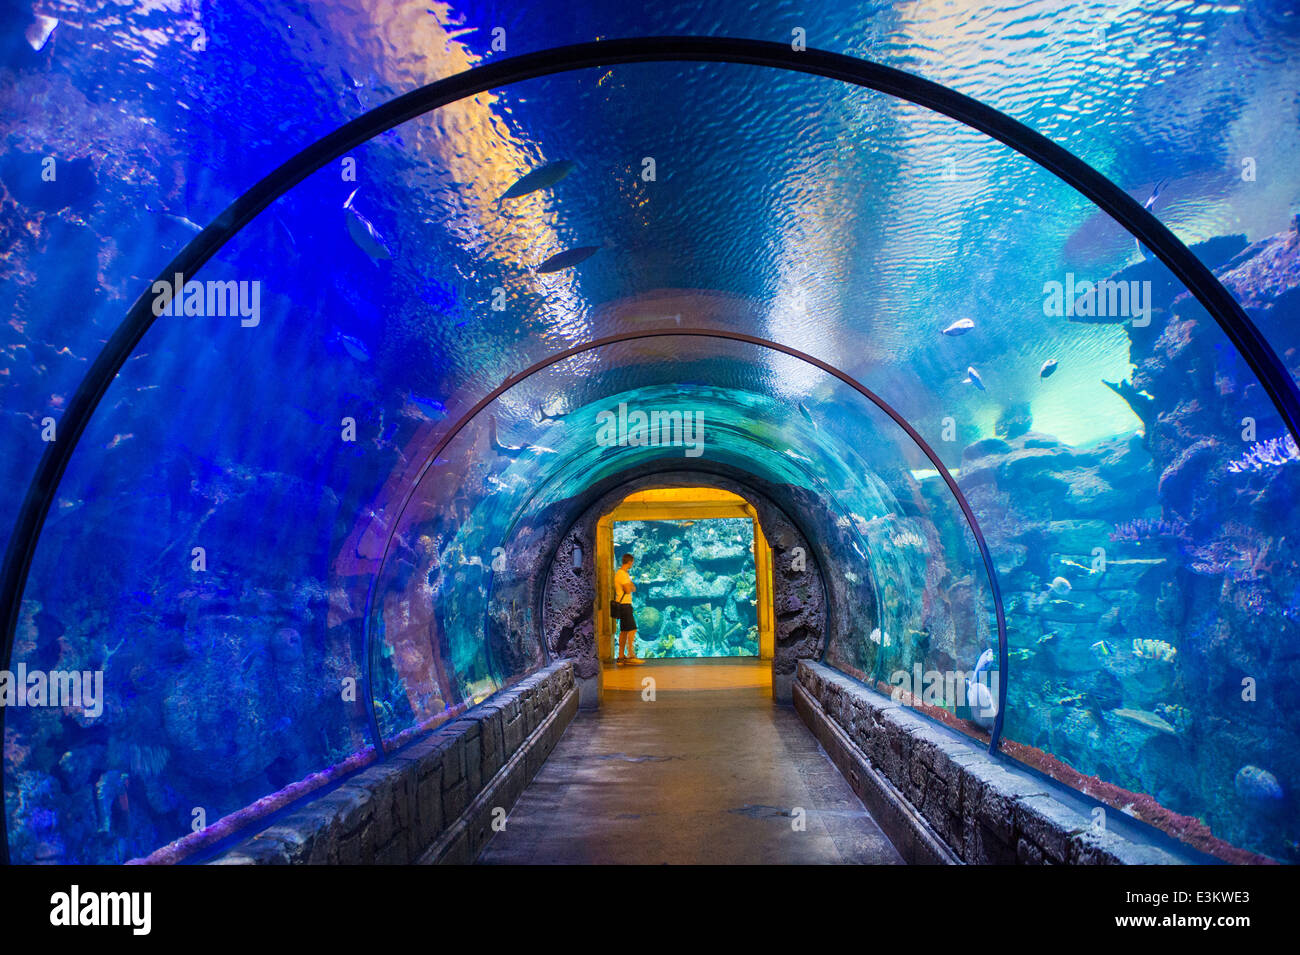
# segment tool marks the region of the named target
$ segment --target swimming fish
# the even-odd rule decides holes
[[[359,340],[351,336],[346,335],[336,330],[331,341],[342,346],[345,351],[357,361],[366,362],[370,360],[371,356],[365,345]]]
[[[162,209],[156,208],[145,202],[145,209],[150,212],[159,215],[189,231],[195,233],[200,233],[203,227],[184,216],[172,213]]]
[[[353,207],[353,200],[358,190],[354,190],[344,203],[348,230],[354,242],[373,259],[380,260],[392,259],[392,254],[379,232],[370,221]]]
[[[511,458],[516,458],[529,451],[539,454],[554,454],[559,453],[552,448],[535,445],[513,446],[504,445],[499,441],[495,416],[490,416],[489,421],[490,440],[495,451],[500,455]]]
[[[817,425],[811,414],[805,405],[799,401],[798,406],[799,410],[803,417],[816,429]]]
[[[1045,379],[1054,374],[1058,366],[1058,361],[1054,359],[1050,359],[1045,361],[1040,369],[1040,378]]]
[[[1161,189],[1168,181],[1166,178],[1158,182],[1151,194],[1145,202],[1143,206],[1144,210],[1150,211],[1153,207],[1160,194]],[[1135,247],[1140,258],[1145,258],[1147,251],[1142,245],[1140,241],[1135,236]]]
[[[600,246],[582,246],[568,249],[555,254],[536,267],[535,271],[540,274],[550,273],[576,266],[600,250]]]
[[[967,377],[963,379],[963,383],[973,384],[981,391],[987,390],[979,374],[973,366],[968,366],[967,373]]]
[[[974,669],[965,679],[966,699],[971,711],[971,719],[983,728],[990,729],[994,725],[998,704],[987,683],[980,680],[981,674],[993,669],[994,655],[992,648],[986,648],[980,656]]]
[[[434,399],[411,392],[408,395],[408,401],[413,405],[430,421],[437,421],[446,417],[447,410],[444,404]]]
[[[961,336],[974,329],[975,324],[971,318],[963,318],[953,323],[942,331],[941,334],[952,337]]]
[[[501,196],[499,201],[521,197],[535,191],[553,186],[563,179],[571,172],[575,165],[573,160],[557,160],[533,169],[518,180]]]
[[[1050,589],[1052,593],[1058,596],[1064,596],[1069,594],[1073,588],[1067,579],[1058,576],[1054,578],[1050,585]]]

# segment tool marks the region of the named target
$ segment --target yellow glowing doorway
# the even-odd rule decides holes
[[[774,615],[772,591],[772,554],[753,506],[738,495],[716,488],[695,487],[653,489],[630,494],[598,521],[596,547],[596,635],[599,655],[604,662],[612,661],[614,653],[613,627],[609,607],[609,596],[613,591],[613,526],[616,521],[679,520],[701,520],[711,518],[749,518],[752,524],[757,597],[757,611],[759,634],[759,660],[771,661],[774,651]]]

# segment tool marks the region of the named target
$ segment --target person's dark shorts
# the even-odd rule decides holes
[[[631,603],[620,603],[612,600],[611,605],[611,614],[613,619],[619,621],[620,625],[620,632],[626,632],[633,631],[637,629],[632,607]]]

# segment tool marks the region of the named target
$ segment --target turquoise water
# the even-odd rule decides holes
[[[1061,182],[1000,144],[877,93],[751,67],[673,63],[586,70],[522,83],[405,123],[302,181],[220,250],[197,278],[261,283],[256,325],[228,316],[164,316],[152,326],[107,390],[60,483],[25,588],[10,667],[103,672],[103,713],[6,707],[4,799],[13,859],[118,862],[145,854],[301,780],[440,723],[546,661],[540,597],[526,574],[548,529],[577,519],[588,487],[651,467],[717,466],[753,475],[817,531],[819,563],[847,594],[824,658],[868,683],[888,685],[897,673],[970,671],[996,638],[990,589],[967,524],[932,464],[893,422],[832,375],[762,346],[702,338],[649,339],[597,347],[514,383],[431,461],[440,437],[486,393],[548,354],[609,334],[689,327],[747,333],[805,351],[855,377],[900,411],[953,472],[990,544],[1009,619],[1007,740],[1207,825],[1218,839],[1286,862],[1299,862],[1300,563],[1296,468],[1279,418],[1230,342],[1116,224]],[[193,19],[169,13],[68,14],[38,51],[24,37],[27,14],[6,13],[3,286],[9,320],[0,327],[0,522],[7,536],[54,423],[128,307],[196,231],[293,151],[396,94],[489,60],[491,27],[505,25],[510,55],[598,37],[697,32],[784,40],[806,20],[810,45],[877,59],[977,96],[1062,143],[1142,201],[1162,185],[1152,211],[1225,279],[1295,376],[1300,30],[1287,4],[1095,3],[1054,6],[664,4],[649,10],[598,5],[305,6],[307,17],[241,3]],[[700,415],[702,449],[600,444],[600,421],[621,404]],[[1146,311],[1077,322],[1043,307],[1051,285],[1110,278],[1139,282]],[[518,178],[549,160],[572,160],[569,175],[519,199],[499,200]],[[561,271],[535,271],[556,253],[591,246],[595,254]]]

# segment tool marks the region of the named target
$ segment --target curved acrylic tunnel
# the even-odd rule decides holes
[[[11,858],[122,862],[190,833],[196,808],[210,824],[265,798],[333,780],[534,670],[549,658],[536,601],[505,602],[516,558],[542,573],[548,555],[528,549],[541,526],[562,533],[592,502],[591,488],[686,465],[759,482],[816,546],[819,567],[836,581],[824,661],[872,685],[901,686],[915,672],[967,670],[998,640],[994,599],[972,527],[932,463],[895,422],[837,377],[768,347],[721,337],[632,339],[585,351],[519,379],[511,376],[559,351],[603,336],[687,327],[753,336],[803,351],[862,382],[896,409],[956,477],[990,548],[1007,615],[1005,753],[1117,807],[1135,793],[1208,828],[1232,846],[1289,859],[1298,819],[1271,791],[1300,777],[1300,743],[1281,717],[1295,705],[1296,571],[1288,532],[1297,476],[1283,420],[1240,352],[1166,268],[1072,189],[1011,150],[933,113],[831,80],[737,65],[649,63],[532,79],[416,118],[352,151],[355,179],[335,163],[307,177],[222,247],[196,278],[260,284],[248,316],[162,315],[111,383],[62,476],[27,577],[11,665],[105,671],[104,714],[89,720],[31,707],[6,712],[5,809]],[[606,440],[621,408],[692,416],[704,431],[654,447]],[[1205,264],[1250,280],[1245,240],[1211,235],[1191,248]],[[517,199],[498,198],[530,166],[574,157],[566,179]],[[987,739],[950,696],[916,689],[925,713]],[[550,274],[535,269],[553,253],[596,246],[588,261]],[[506,379],[509,386],[433,456],[452,424]],[[1282,352],[1287,311],[1280,306],[1253,315]],[[1263,705],[1245,702],[1240,685],[1267,674]]]

